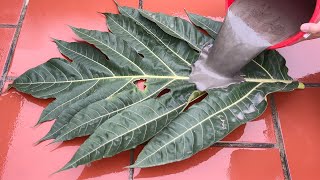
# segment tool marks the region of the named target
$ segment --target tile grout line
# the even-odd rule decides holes
[[[262,148],[269,149],[276,148],[276,144],[272,143],[251,143],[235,142],[227,142],[222,141],[218,142],[212,145],[211,147],[217,147],[234,148]]]
[[[134,155],[135,149],[131,149],[130,152],[130,165],[134,164]],[[134,179],[133,175],[134,177],[134,168],[129,168],[129,180],[133,180]],[[139,0],[138,8],[141,9],[143,9],[143,0]]]
[[[15,28],[18,26],[15,24],[0,24],[0,28]]]
[[[21,11],[20,16],[17,27],[15,31],[14,35],[7,58],[3,70],[2,68],[2,72],[0,82],[0,95],[2,92],[6,77],[8,73],[9,68],[14,54],[17,43],[20,33],[22,26],[26,13],[28,5],[28,0],[25,0]]]
[[[287,157],[284,145],[283,134],[282,135],[281,125],[279,120],[279,116],[277,111],[276,104],[273,94],[272,96],[271,94],[270,98],[272,113],[272,118],[274,126],[277,143],[280,153],[280,155],[281,163],[285,180],[291,180],[291,175],[290,171]]]
[[[130,152],[130,165],[133,165],[134,163],[134,153],[135,149],[131,149]],[[133,180],[134,178],[133,179],[134,172],[134,168],[129,168],[129,180]]]
[[[320,87],[320,83],[304,83],[305,87],[310,88],[319,88]]]

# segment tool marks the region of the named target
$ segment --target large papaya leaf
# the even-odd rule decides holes
[[[66,42],[59,40],[54,40],[62,54],[71,60],[54,58],[43,64],[28,71],[15,80],[11,86],[22,92],[28,93],[39,98],[57,98],[43,112],[38,123],[57,119],[48,134],[39,141],[55,138],[54,142],[69,140],[81,136],[92,134],[89,138],[79,149],[70,161],[60,170],[64,170],[117,154],[122,151],[130,149],[153,138],[140,154],[137,161],[132,167],[146,167],[164,164],[185,159],[221,139],[238,126],[257,117],[266,109],[266,94],[278,91],[289,91],[298,87],[298,83],[293,81],[287,74],[284,59],[277,53],[273,51],[267,51],[261,54],[246,66],[243,70],[247,82],[222,89],[209,90],[207,98],[183,113],[184,108],[192,101],[207,93],[195,91],[195,86],[188,82],[191,66],[197,58],[201,49],[205,44],[213,42],[222,23],[189,13],[189,17],[195,25],[207,31],[212,38],[201,33],[189,22],[176,17],[118,6],[121,15],[106,13],[108,26],[112,33],[70,27],[78,36],[90,44],[75,42]],[[141,79],[146,80],[146,90],[139,90],[134,83]],[[159,93],[167,87],[171,92],[158,98]]]

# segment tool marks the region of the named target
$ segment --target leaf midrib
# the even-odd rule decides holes
[[[52,82],[54,81],[46,82],[40,82],[22,83],[14,83],[18,85],[20,84],[21,85],[28,84],[26,85],[39,84],[51,84],[51,83],[55,84],[68,83],[85,82],[101,80],[114,79],[132,79],[130,78],[137,79],[141,78],[150,79],[166,79],[185,80],[189,80],[189,77],[185,76],[162,76],[144,75],[139,75],[135,76],[116,76],[99,78],[85,79],[81,80],[65,81],[60,81]],[[289,84],[293,82],[292,80],[288,80],[274,79],[262,79],[248,78],[244,78],[246,82],[265,83],[279,83],[277,82]]]
[[[46,82],[48,81],[43,82],[39,82],[23,83],[14,83],[17,84],[44,84],[57,83],[55,84],[66,83],[82,82],[93,81],[101,80],[114,79],[140,79],[138,78],[147,79],[165,79],[182,80],[187,80],[190,78],[186,76],[164,76],[146,75],[137,75],[135,76],[116,76],[108,77],[96,78],[88,79],[78,80],[68,81]]]

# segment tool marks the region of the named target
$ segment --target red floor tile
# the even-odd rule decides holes
[[[0,72],[1,74],[6,60],[7,58],[8,53],[10,49],[11,43],[13,39],[13,34],[14,36],[15,29],[11,28],[0,28]]]
[[[143,8],[147,10],[156,12],[160,12],[172,15],[186,18],[186,15],[184,9],[188,10],[190,12],[195,13],[213,18],[221,17],[225,17],[225,10],[226,2],[223,0],[214,0],[216,1],[208,0],[202,0],[198,1],[188,0],[178,0],[174,1],[168,0],[144,0]],[[240,127],[223,140],[225,141],[230,141],[253,142],[275,142],[274,132],[273,127],[270,108],[264,114],[256,120],[248,123]]]
[[[187,17],[184,10],[185,9],[190,12],[203,15],[203,16],[207,16],[215,18],[218,17],[224,17],[226,12],[225,10],[226,4],[225,0],[196,0],[198,1],[190,0],[173,0],[175,1],[169,0],[144,0],[143,7],[144,9],[155,12],[160,12],[164,13],[181,17]]]
[[[315,39],[317,40],[314,40],[302,42],[293,46],[287,47],[278,50],[285,57],[287,61],[287,65],[289,69],[289,75],[294,78],[306,83],[320,83],[320,62],[319,55],[320,39]]]
[[[190,180],[200,179],[203,180],[210,180],[214,179],[221,180],[264,180],[280,180],[284,179],[279,157],[280,157],[277,149],[249,149],[227,148],[218,148],[212,147],[203,151],[188,159],[183,161],[156,167],[141,169],[134,169],[134,179],[149,180]],[[141,146],[137,151],[136,156],[141,149]]]
[[[0,7],[0,24],[17,24],[19,19],[24,0],[1,0]]]
[[[125,152],[111,158],[104,159],[100,161],[95,162],[88,166],[79,166],[78,168],[69,170],[49,176],[54,172],[63,166],[69,160],[85,138],[81,138],[68,142],[46,146],[46,142],[36,146],[33,144],[48,131],[52,123],[47,123],[35,128],[33,126],[39,117],[41,112],[50,100],[40,101],[28,95],[23,95],[12,90],[9,92],[0,96],[1,119],[0,134],[0,179],[8,180],[29,179],[37,180],[54,179],[60,180],[81,179],[111,179],[124,180],[129,178],[128,170],[122,167],[129,166],[129,152]]]
[[[27,13],[23,25],[14,56],[12,64],[8,76],[18,76],[27,70],[40,64],[43,63],[53,57],[61,57],[61,56],[51,38],[55,38],[70,41],[75,41],[77,38],[67,25],[90,29],[95,29],[103,31],[107,31],[105,17],[97,12],[109,12],[116,13],[118,12],[115,4],[112,0],[90,0],[92,1],[84,0],[45,0],[47,1],[39,0],[33,0],[29,2]],[[133,7],[138,7],[138,0],[118,0],[118,4]]]
[[[320,113],[319,109],[320,105],[320,88],[316,88],[312,89],[308,89],[296,91],[289,93],[280,93],[276,95],[276,103],[281,124],[288,161],[291,174],[293,179],[301,180],[306,179],[316,179],[320,176],[319,167],[319,161],[320,161],[318,145],[320,134],[320,120],[319,122]]]

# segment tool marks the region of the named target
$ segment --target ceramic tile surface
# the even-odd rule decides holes
[[[196,1],[188,0],[173,0],[175,1],[169,0],[144,0],[143,2],[143,9],[155,12],[161,12],[167,14],[173,15],[186,18],[187,17],[185,13],[184,9],[190,12],[203,15],[204,16],[209,16],[207,17],[222,19],[225,15],[226,4],[224,0],[200,0]]]
[[[275,143],[276,141],[274,133],[271,110],[270,106],[268,106],[265,112],[259,117],[255,120],[249,122],[239,127],[222,140],[223,141],[232,141],[240,142],[261,143]]]
[[[320,61],[319,57],[320,39],[314,39],[316,40],[311,40],[302,42],[298,44],[292,46],[279,49],[278,51],[286,58],[287,62],[287,66],[289,69],[289,74],[292,78],[300,80],[301,82],[310,83],[320,83]]]
[[[111,158],[104,159],[93,163],[87,166],[83,166],[49,176],[54,172],[63,166],[72,156],[85,138],[79,138],[75,140],[63,143],[54,144],[46,146],[49,142],[45,142],[35,146],[36,141],[48,132],[52,123],[46,123],[38,127],[33,127],[40,115],[43,109],[51,100],[39,100],[27,95],[22,94],[10,89],[10,91],[0,96],[1,118],[2,122],[0,128],[0,179],[8,180],[27,179],[41,180],[48,179],[66,180],[73,179],[86,179],[90,178],[101,179],[127,179],[129,175],[127,169],[122,168],[129,165],[129,153],[125,152]]]
[[[320,127],[320,113],[319,109],[320,105],[320,88],[315,88],[311,89],[308,89],[297,91],[290,93],[280,93],[276,95],[276,102],[282,129],[286,151],[291,172],[292,179],[316,179],[320,176],[319,165],[320,158],[319,155],[318,146]]]
[[[1,0],[0,5],[0,24],[17,24],[20,16],[21,8],[22,10],[23,0]]]
[[[202,151],[190,158],[186,160],[158,167],[139,169],[135,169],[134,175],[134,179],[139,180],[139,179],[144,180],[193,180],[197,179],[206,180],[210,180],[214,179],[221,180],[243,180],[280,180],[284,179],[281,167],[278,150],[274,149],[249,149],[227,148],[220,148],[212,147]],[[139,150],[136,150],[136,156],[142,148],[143,147],[139,147]]]
[[[13,38],[15,30],[14,28],[0,28],[0,73],[2,73],[3,68],[8,55]]]

